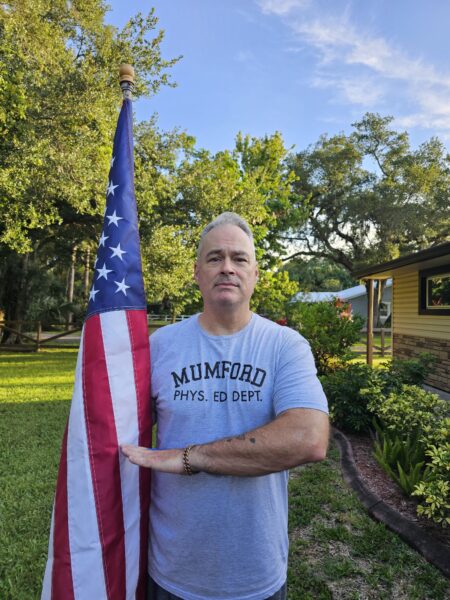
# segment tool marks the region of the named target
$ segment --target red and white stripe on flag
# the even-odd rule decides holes
[[[146,310],[116,310],[90,316],[84,324],[76,369],[74,390],[69,418],[64,438],[51,524],[48,558],[41,600],[145,600],[147,568],[148,515],[150,496],[150,471],[131,464],[120,452],[121,443],[151,447],[150,374],[150,361]]]

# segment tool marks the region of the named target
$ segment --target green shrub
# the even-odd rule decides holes
[[[370,395],[368,409],[373,411],[381,422],[380,438],[391,440],[384,447],[379,444],[375,449],[375,455],[381,464],[406,493],[416,496],[419,500],[418,513],[426,516],[442,526],[450,525],[450,404],[435,394],[426,391],[416,385],[403,385],[398,389],[390,392],[387,398],[380,397],[379,393],[366,393],[366,399]]]
[[[446,480],[436,478],[431,481],[419,483],[412,495],[423,498],[422,502],[417,509],[418,514],[425,516],[444,527],[450,526],[450,482]]]
[[[382,388],[377,388],[373,390],[363,390],[362,394],[368,401],[368,409],[380,419],[384,428],[404,438],[408,437],[417,433],[422,435],[437,428],[441,420],[447,416],[450,406],[436,394],[426,391],[415,385],[402,384],[400,388],[392,391],[385,398]]]
[[[401,405],[396,408],[397,400],[392,399],[385,411],[390,412],[391,404],[398,422],[403,420],[403,414],[398,414],[405,410],[414,413],[421,403],[422,396],[410,407],[410,396],[414,396],[417,390],[429,400],[423,406],[423,411],[427,412],[433,403],[423,390],[415,386],[410,390],[402,390],[402,386],[406,384],[421,383],[432,368],[433,358],[426,354],[422,354],[417,358],[403,361],[397,360],[392,364],[387,364],[378,369],[359,363],[346,363],[334,371],[321,376],[321,380],[330,406],[330,415],[334,425],[348,432],[366,432],[370,429],[373,417],[378,414],[378,407],[386,407],[386,399],[391,394],[400,394]],[[423,423],[424,428],[429,421],[426,417]],[[424,416],[420,412],[419,416],[420,420]],[[383,418],[381,413],[378,417]]]
[[[368,407],[368,397],[363,393],[366,388],[373,389],[380,389],[379,373],[368,365],[357,363],[347,363],[344,367],[320,378],[328,400],[331,420],[335,426],[347,432],[361,433],[370,430],[373,414]]]
[[[393,358],[390,364],[385,367],[383,375],[385,379],[385,388],[391,389],[399,385],[404,384],[419,385],[423,384],[426,378],[432,371],[437,358],[430,353],[424,352],[414,358],[404,360]]]
[[[290,306],[288,310],[288,325],[301,333],[310,343],[319,374],[324,374],[332,371],[345,360],[352,356],[351,346],[359,340],[360,332],[364,322],[360,316],[349,318],[349,305],[335,300],[334,302],[327,302],[309,303],[299,302]]]
[[[437,441],[437,444],[430,444],[425,453],[429,460],[430,476],[424,481],[420,482],[412,493],[415,496],[419,499],[418,513],[423,515],[444,526],[450,525],[450,418],[446,418],[436,432],[430,432],[430,438],[434,437]]]
[[[428,353],[422,353],[415,358],[404,360],[394,359],[389,363],[384,363],[377,371],[379,377],[374,385],[368,386],[364,393],[366,397],[371,405],[373,411],[377,405],[384,403],[386,397],[393,391],[400,391],[402,386],[406,384],[416,386],[423,384],[428,374],[433,371],[433,366],[436,360],[434,356]]]
[[[425,354],[417,358],[405,361],[394,360],[393,364],[376,370],[366,365],[358,363],[349,363],[337,370],[320,377],[329,402],[331,419],[334,425],[348,432],[367,432],[373,421],[378,434],[374,454],[379,463],[406,494],[415,496],[419,499],[418,512],[443,526],[450,525],[450,405],[435,394],[426,391],[417,385],[423,381],[432,368],[433,358]]]

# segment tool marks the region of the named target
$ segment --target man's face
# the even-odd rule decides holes
[[[205,305],[229,307],[230,306],[248,306],[258,277],[258,270],[254,254],[254,248],[251,240],[240,228],[234,225],[222,225],[214,228],[204,237],[199,258],[195,266],[195,279],[199,286]]]

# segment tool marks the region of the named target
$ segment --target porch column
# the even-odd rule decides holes
[[[374,298],[374,283],[372,278],[368,280],[369,285],[368,290],[368,305],[367,324],[366,357],[366,361],[368,365],[372,366],[373,362],[373,332]]]

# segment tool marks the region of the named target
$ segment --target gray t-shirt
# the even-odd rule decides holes
[[[152,388],[158,424],[157,446],[162,449],[179,448],[237,435],[268,423],[281,413],[292,408],[310,408],[327,412],[327,402],[317,376],[311,351],[305,339],[293,330],[253,314],[248,326],[233,335],[213,336],[202,329],[196,315],[180,323],[162,328],[151,336]],[[287,523],[287,491],[288,471],[256,477],[219,476],[201,473],[191,477],[153,472],[150,517],[149,573],[161,587],[186,600],[263,600],[276,592],[286,580],[288,548]]]

